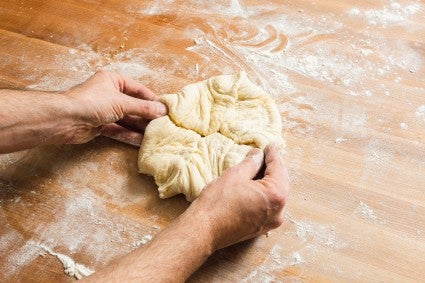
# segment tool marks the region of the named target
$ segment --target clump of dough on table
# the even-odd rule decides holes
[[[169,115],[151,121],[145,131],[139,154],[138,163],[139,171],[153,176],[158,187],[160,198],[167,198],[181,193],[185,194],[187,200],[192,201],[198,196],[206,185],[221,175],[224,170],[241,162],[253,146],[263,149],[271,142],[284,146],[284,142],[281,136],[282,127],[280,115],[274,102],[268,94],[249,80],[243,71],[237,74],[216,76],[203,81],[186,86],[176,94],[161,95],[160,100],[168,106]]]

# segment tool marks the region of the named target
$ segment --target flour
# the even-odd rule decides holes
[[[323,246],[335,248],[343,248],[346,244],[339,241],[338,240],[337,232],[335,227],[331,225],[327,225],[311,223],[300,221],[293,221],[296,227],[296,232],[297,237],[303,241],[313,241],[313,243]]]
[[[170,7],[168,6],[174,2],[174,0],[164,0],[166,1],[158,2],[154,2],[156,1],[151,2],[147,2],[150,4],[146,7],[138,12],[144,15],[154,15],[165,11],[165,10]]]
[[[55,63],[62,68],[48,73],[43,72],[43,76],[34,78],[36,82],[27,86],[27,89],[49,91],[66,90],[74,86],[83,82],[100,69],[117,72],[124,76],[141,81],[149,80],[153,77],[162,76],[162,81],[166,83],[167,79],[164,74],[173,74],[178,70],[190,77],[195,75],[195,71],[190,72],[188,68],[186,69],[181,66],[186,62],[186,57],[173,58],[173,56],[159,53],[152,48],[136,48],[125,51],[121,51],[114,55],[105,55],[96,52],[86,45],[78,47],[78,51],[67,54],[59,54],[54,57]]]
[[[94,273],[94,271],[79,263],[76,263],[73,259],[66,255],[59,253],[53,251],[53,250],[46,246],[40,243],[40,247],[49,253],[57,258],[62,264],[64,269],[64,273],[68,275],[69,276],[74,277],[77,279],[81,279]]]
[[[406,123],[402,122],[401,124],[400,122],[400,128],[403,130],[408,130],[409,127],[408,126]]]
[[[373,138],[364,146],[365,159],[363,161],[362,174],[359,180],[359,185],[362,189],[364,187],[366,188],[370,186],[384,182],[387,180],[391,170],[389,166],[393,160],[395,153],[393,148],[390,143],[386,140],[379,139]]]
[[[343,28],[342,24],[334,24],[334,17],[330,15],[321,17],[319,23],[311,22],[306,19],[295,19],[289,14],[273,18],[265,19],[258,17],[265,22],[258,22],[258,32],[255,36],[242,41],[230,42],[226,37],[218,40],[205,33],[202,40],[196,40],[196,44],[186,49],[206,58],[215,57],[221,57],[225,65],[231,64],[236,66],[232,71],[245,70],[265,89],[270,89],[273,96],[277,96],[276,90],[284,89],[286,94],[293,93],[298,88],[289,80],[279,80],[278,76],[287,77],[288,70],[322,82],[349,88],[346,93],[355,96],[371,97],[375,93],[366,87],[369,82],[392,73],[394,67],[405,69],[420,69],[423,63],[422,56],[410,47],[400,44],[396,47],[388,45],[385,41],[381,41],[383,52],[377,53],[381,60],[369,59],[374,53],[373,46],[377,44],[371,40],[372,36],[364,33],[365,40],[360,36],[354,36],[346,37],[347,42],[340,42],[341,46],[350,46],[358,54],[358,58],[338,51],[336,46],[330,48],[326,42],[318,42],[311,46],[307,45],[297,49],[290,40],[276,51],[276,47],[281,44],[279,34],[296,35],[308,30],[313,36],[317,34],[332,34]],[[210,26],[217,32],[221,32],[221,27]],[[296,25],[292,31],[291,26]],[[199,34],[198,28],[195,33]],[[189,30],[184,32],[190,34]],[[274,75],[272,80],[270,74]]]
[[[357,210],[361,213],[364,219],[375,220],[377,220],[377,217],[374,211],[368,206],[363,202],[360,202],[359,206]]]
[[[14,244],[23,240],[23,238],[21,234],[16,231],[12,229],[6,229],[5,233],[1,235],[0,236],[0,252],[2,253],[6,253],[7,251],[8,250],[13,247]]]
[[[288,255],[284,256],[282,254],[282,248],[278,245],[274,245],[267,255],[263,262],[254,270],[249,273],[241,282],[274,282],[282,280],[282,277],[275,277],[274,272],[283,270],[288,267],[298,265],[304,262],[301,256],[300,252],[296,251]]]
[[[144,65],[140,63],[132,62],[113,62],[103,67],[104,70],[114,71],[119,73],[124,76],[131,78],[139,78],[147,75],[148,74],[152,74],[152,70],[148,68]]]
[[[203,38],[201,37],[197,37],[199,38],[194,38],[194,42],[195,44],[199,44],[203,43]]]
[[[419,106],[414,114],[415,114],[415,117],[422,119],[424,122],[425,120],[425,105],[420,105],[422,106]]]
[[[130,252],[132,248],[128,243],[136,242],[140,234],[147,231],[140,224],[125,217],[111,213],[105,208],[100,199],[87,189],[70,186],[67,190],[71,190],[71,195],[64,204],[62,208],[57,208],[56,213],[57,217],[52,223],[40,225],[36,230],[40,241],[49,246],[64,246],[68,248],[70,252],[74,253],[78,251],[82,251],[96,261],[101,262],[105,264],[117,256]]]
[[[4,274],[6,278],[12,276],[18,272],[20,268],[29,264],[36,258],[40,255],[40,249],[37,243],[32,240],[28,240],[19,248],[11,253],[7,258],[4,264],[5,268],[3,270]]]
[[[347,13],[351,16],[356,16],[360,15],[360,10],[357,8],[354,8],[350,9]]]
[[[199,73],[199,65],[197,62],[195,65],[195,74],[198,75]]]
[[[82,45],[75,49],[70,49],[70,51],[65,54],[58,54],[53,57],[55,65],[60,67],[56,69],[46,72],[40,67],[32,72],[31,73],[34,77],[30,79],[36,82],[25,87],[30,90],[53,91],[61,91],[66,90],[76,85],[81,83],[94,74],[94,72],[107,63],[102,63],[102,56],[95,52],[87,45]]]
[[[146,244],[147,243],[152,240],[153,237],[150,235],[144,235],[141,239],[135,242],[133,246],[135,247],[139,247]]]
[[[391,1],[389,7],[387,5],[380,9],[369,9],[361,12],[358,8],[352,8],[346,13],[351,16],[364,16],[370,25],[380,25],[384,26],[392,24],[406,24],[410,16],[414,15],[423,8],[420,1],[415,1],[405,5],[400,4],[392,0]]]

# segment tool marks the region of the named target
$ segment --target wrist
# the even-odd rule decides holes
[[[35,127],[39,130],[41,145],[58,144],[64,144],[71,143],[73,137],[82,123],[79,118],[78,109],[78,103],[71,97],[66,94],[66,92],[55,92],[53,93],[37,93],[36,96],[43,100],[43,105],[40,109],[41,112],[39,116],[39,126]]]
[[[184,228],[191,232],[191,234],[202,240],[203,245],[206,252],[206,256],[208,257],[218,249],[218,232],[215,226],[215,221],[211,214],[202,204],[195,200],[187,210],[180,216],[179,221],[184,225],[188,227]]]
[[[92,130],[94,126],[85,118],[84,113],[85,113],[84,104],[68,92],[59,92],[55,94],[57,97],[56,111],[61,114],[59,116],[61,120],[56,126],[54,143],[59,144],[72,144],[85,142],[90,140],[93,136],[93,132]]]

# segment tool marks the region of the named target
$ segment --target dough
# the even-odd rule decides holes
[[[263,149],[271,142],[284,146],[281,136],[282,125],[279,114],[275,105],[269,95],[250,81],[244,72],[233,75],[224,75],[211,78],[185,87],[176,94],[170,94],[162,95],[160,100],[168,106],[170,115],[153,120],[147,127],[140,149],[138,163],[139,171],[153,176],[158,187],[160,198],[166,198],[181,193],[185,194],[187,200],[192,201],[197,197],[205,186],[222,174],[224,170],[241,162],[252,147],[257,147]]]

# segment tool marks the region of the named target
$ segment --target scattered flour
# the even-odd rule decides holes
[[[400,128],[403,130],[408,130],[408,128],[409,128],[407,124],[403,122],[400,123]]]
[[[47,224],[43,224],[36,228],[39,241],[49,246],[65,246],[73,253],[79,251],[83,251],[94,260],[98,262],[107,263],[114,258],[120,255],[130,252],[132,249],[131,243],[136,242],[141,233],[146,233],[147,229],[143,228],[140,224],[125,217],[110,213],[100,199],[89,190],[76,187],[70,186],[72,194],[68,198],[61,208],[57,208],[57,219],[51,223]]]
[[[335,140],[335,143],[341,143],[347,141],[347,139],[341,137],[337,137]]]
[[[36,242],[32,240],[28,240],[25,244],[8,256],[5,263],[5,269],[3,269],[4,274],[6,278],[12,276],[22,267],[28,264],[40,255],[40,247]]]
[[[198,75],[199,73],[199,65],[197,62],[195,65],[195,74]]]
[[[419,118],[422,118],[425,122],[425,105],[422,105],[418,107],[415,113],[415,116]]]
[[[9,249],[15,244],[23,239],[22,235],[18,232],[14,230],[11,230],[7,231],[7,229],[4,234],[0,235],[0,252],[2,253],[6,253],[8,249]]]
[[[346,246],[346,244],[340,241],[337,236],[336,227],[332,225],[317,224],[300,221],[290,220],[295,226],[296,230],[295,232],[298,238],[305,242],[310,241],[314,244],[321,246],[329,247],[338,249]]]
[[[155,15],[164,11],[165,10],[169,9],[169,5],[173,3],[175,1],[173,0],[167,0],[159,2],[154,1],[150,1],[148,2],[150,5],[143,9],[138,12],[145,15]]]
[[[360,15],[360,10],[357,8],[354,8],[350,9],[347,13],[352,16],[356,16]]]
[[[147,243],[153,239],[152,235],[144,235],[141,239],[135,242],[133,246],[135,247],[139,247],[146,244]]]
[[[241,282],[274,282],[282,280],[281,276],[276,278],[276,277],[273,273],[277,271],[281,271],[287,267],[301,264],[304,262],[301,256],[300,252],[296,251],[286,256],[282,256],[282,248],[278,245],[274,245],[262,263],[254,270],[249,273]]]
[[[326,83],[348,87],[346,93],[356,96],[371,97],[374,93],[366,86],[371,82],[392,72],[393,67],[408,69],[419,69],[422,64],[422,56],[409,47],[399,43],[396,47],[389,45],[383,38],[382,43],[385,55],[378,54],[380,61],[370,57],[374,52],[374,41],[370,35],[360,33],[351,37],[344,37],[341,42],[334,43],[331,47],[324,41],[314,41],[316,44],[308,44],[299,49],[292,46],[290,40],[284,46],[277,35],[292,35],[296,37],[304,32],[312,33],[312,37],[316,35],[331,35],[339,31],[343,25],[334,25],[335,17],[331,15],[324,16],[317,22],[311,22],[306,19],[295,19],[288,15],[268,19],[264,21],[255,21],[255,16],[252,22],[256,22],[258,33],[253,37],[234,42],[229,38],[217,38],[208,33],[195,38],[195,45],[186,49],[208,59],[221,57],[222,65],[234,65],[233,72],[243,69],[255,80],[260,83],[263,87],[272,91],[279,90],[271,95],[282,95],[282,90],[287,94],[295,93],[297,89],[287,74],[293,72]],[[340,52],[339,45],[343,51],[345,46],[350,46],[358,55],[357,57],[345,52]],[[210,27],[217,33],[223,33],[224,27],[212,25],[209,20]],[[199,35],[199,28],[191,32]],[[280,80],[279,75],[288,79]],[[293,30],[289,29],[292,25],[296,25]],[[299,24],[305,20],[304,26]],[[304,39],[308,42],[308,37]]]
[[[352,8],[346,13],[351,16],[359,16],[363,15],[367,20],[369,24],[374,25],[381,25],[385,26],[391,24],[403,24],[407,23],[408,18],[413,15],[420,11],[422,6],[420,1],[416,1],[405,5],[400,4],[392,0],[389,6],[387,5],[380,9],[369,9],[361,12],[358,8]]]
[[[194,42],[195,44],[199,44],[203,43],[203,37],[196,37],[198,38],[194,38]]]
[[[375,220],[377,220],[377,217],[373,209],[372,209],[364,203],[362,202],[361,201],[357,210],[361,213],[364,219]]]
[[[69,276],[74,277],[77,279],[81,279],[94,273],[94,271],[79,263],[76,263],[73,259],[66,255],[59,253],[55,252],[50,248],[42,244],[39,246],[50,254],[56,257],[62,264],[64,269],[64,273],[68,275]]]
[[[140,63],[133,62],[129,61],[131,62],[114,62],[107,65],[102,69],[106,70],[115,71],[120,73],[122,75],[127,76],[125,77],[136,78],[141,77],[146,75],[152,73],[152,70],[151,70],[144,65],[139,62]]]

